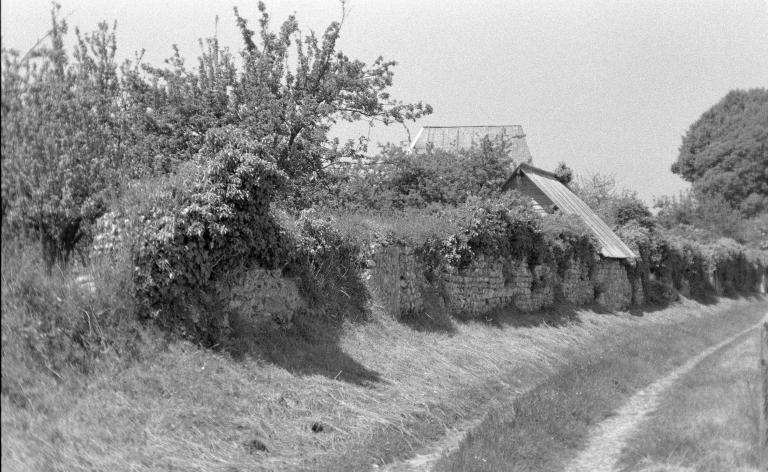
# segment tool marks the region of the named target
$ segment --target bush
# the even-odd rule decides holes
[[[667,197],[656,201],[655,206],[660,208],[657,217],[659,224],[668,229],[674,230],[678,225],[686,228],[690,226],[695,227],[698,231],[688,237],[694,236],[700,242],[713,242],[722,237],[732,238],[742,243],[748,239],[743,216],[739,211],[721,197],[708,196],[690,191],[682,193],[676,197]]]
[[[217,307],[214,294],[210,292],[212,282],[222,275],[240,270],[248,263],[270,268],[286,257],[284,237],[269,211],[269,205],[275,193],[285,182],[285,176],[274,163],[262,159],[263,150],[260,144],[236,128],[226,127],[208,131],[202,150],[194,160],[181,167],[177,173],[164,181],[164,187],[151,196],[138,211],[145,221],[141,244],[136,248],[134,280],[144,315],[157,319],[161,324],[181,329],[181,333],[214,341],[228,326]]]
[[[287,264],[286,276],[296,276],[300,279],[303,292],[314,312],[323,314],[333,319],[358,318],[365,313],[368,294],[361,276],[366,264],[363,255],[365,247],[360,240],[338,230],[338,221],[332,217],[320,216],[311,210],[303,211],[298,220],[291,221],[284,214],[281,225],[287,229],[291,246],[290,260]]]
[[[374,210],[379,212],[402,211],[411,208],[425,209],[434,206],[457,206],[463,204],[471,197],[486,199],[500,196],[502,187],[514,168],[501,143],[485,139],[478,148],[453,152],[433,150],[423,154],[409,155],[400,147],[387,146],[370,162],[362,162],[337,167],[333,185],[314,198],[316,205],[334,211],[346,211],[361,212]]]
[[[543,219],[542,231],[544,236],[543,242],[547,251],[546,260],[557,267],[557,272],[562,275],[572,260],[578,260],[586,263],[591,269],[599,258],[598,250],[600,246],[598,241],[592,232],[586,225],[581,218],[575,215],[567,215],[557,212],[557,213],[545,215]]]
[[[555,175],[558,181],[560,181],[563,185],[568,186],[573,179],[573,171],[563,162],[559,162],[559,163],[554,172]]]

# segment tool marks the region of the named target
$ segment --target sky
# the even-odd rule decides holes
[[[550,170],[563,160],[579,175],[612,174],[620,187],[634,190],[650,204],[654,197],[678,193],[689,185],[669,170],[687,128],[731,89],[768,87],[768,0],[666,0],[554,1],[350,0],[338,47],[350,57],[372,63],[379,55],[398,61],[391,95],[406,102],[421,100],[433,106],[434,114],[408,127],[414,136],[421,126],[522,124],[536,166]],[[221,42],[236,52],[241,46],[231,7],[238,6],[241,14],[256,24],[258,13],[255,1],[143,0],[124,1],[60,0],[69,25],[90,32],[101,20],[117,21],[118,54],[128,59],[144,48],[144,60],[157,65],[170,55],[174,43],[192,65],[199,52],[198,39],[217,33]],[[48,0],[0,0],[2,46],[26,51],[48,31],[50,21]],[[266,0],[276,28],[290,13],[296,13],[301,29],[322,32],[329,23],[342,17],[338,0]],[[342,138],[367,135],[372,143],[405,141],[408,137],[402,126],[368,128],[367,123],[333,130]]]

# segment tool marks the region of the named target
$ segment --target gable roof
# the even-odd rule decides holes
[[[421,129],[409,146],[409,151],[413,153],[425,152],[428,146],[445,151],[454,151],[467,150],[479,146],[485,136],[493,140],[499,139],[510,159],[517,165],[523,163],[530,163],[532,159],[522,126],[518,125],[509,125],[495,126],[428,126]]]
[[[597,238],[600,244],[600,252],[604,257],[617,258],[634,258],[638,257],[608,226],[593,210],[569,189],[559,181],[553,173],[545,171],[528,164],[520,164],[513,172],[503,188],[507,190],[515,177],[521,174],[525,176],[539,189],[564,213],[578,215]]]

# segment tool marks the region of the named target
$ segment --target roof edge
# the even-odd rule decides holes
[[[517,173],[529,171],[527,172],[533,172],[547,176],[554,179],[558,179],[557,175],[552,172],[536,167],[530,164],[525,163],[521,163],[515,168],[510,177],[510,178],[514,177]]]

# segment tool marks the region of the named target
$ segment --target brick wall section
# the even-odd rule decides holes
[[[274,321],[281,323],[286,323],[290,322],[295,312],[306,307],[295,280],[283,276],[280,270],[269,270],[261,268],[252,268],[233,280],[219,282],[216,287],[220,299],[228,302],[228,309],[238,312],[242,316],[255,322]]]

